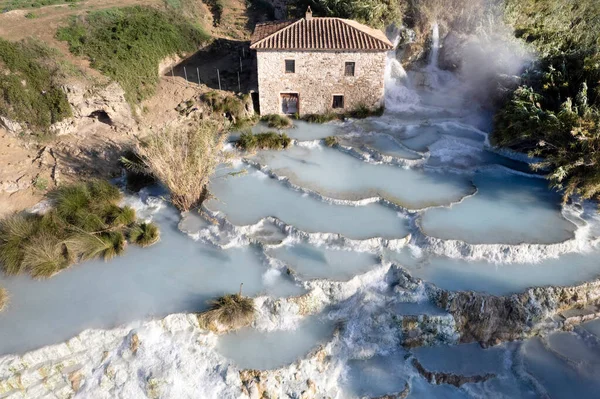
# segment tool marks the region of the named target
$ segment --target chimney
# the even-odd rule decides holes
[[[310,6],[308,6],[305,16],[305,18],[308,22],[309,21],[313,18],[312,11]]]

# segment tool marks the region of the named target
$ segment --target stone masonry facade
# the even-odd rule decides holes
[[[386,61],[386,52],[376,51],[270,51],[258,50],[257,55],[260,110],[261,115],[282,113],[281,94],[291,93],[298,95],[299,115],[335,112],[343,113],[364,106],[373,109],[383,106],[384,90],[384,77]],[[344,108],[333,109],[333,95],[344,97]],[[345,62],[355,62],[354,76],[345,76]],[[286,73],[285,60],[295,60],[295,73]]]

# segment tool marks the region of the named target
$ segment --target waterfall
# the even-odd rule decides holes
[[[438,64],[440,43],[439,42],[439,26],[437,22],[434,22],[432,28],[432,46],[429,66],[433,68],[437,68]]]

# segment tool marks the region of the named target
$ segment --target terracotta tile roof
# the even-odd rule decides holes
[[[387,51],[393,49],[393,45],[382,32],[351,20],[336,18],[320,18],[314,17],[308,19],[304,18],[299,20],[257,24],[251,40],[251,49],[262,50],[344,50]]]

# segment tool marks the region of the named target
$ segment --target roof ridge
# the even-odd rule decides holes
[[[301,18],[276,31],[270,34],[259,40],[251,45],[251,47],[255,47],[256,46],[277,34],[278,34],[297,24],[301,21],[305,19],[306,18]],[[285,22],[284,20],[282,23]]]
[[[272,23],[257,24],[255,34],[258,40],[251,43],[250,49],[266,49],[270,48],[281,49],[307,49],[311,48],[324,50],[328,48],[341,50],[346,49],[384,51],[393,49],[393,45],[382,31],[368,26],[353,20],[337,17],[314,17],[309,19],[303,18]],[[332,38],[323,38],[322,35],[327,35],[327,31],[333,29]],[[271,25],[272,29],[264,28]],[[266,33],[264,37],[259,36]]]
[[[375,31],[375,29],[368,26],[359,22],[353,20],[341,18],[337,18],[341,21],[352,28],[360,31],[377,40],[386,46],[391,45],[393,48],[393,44],[388,40],[390,39],[383,40],[372,33],[361,29],[358,27],[353,25],[353,23],[362,26],[371,30]],[[380,32],[383,34],[383,32],[379,31]],[[352,22],[350,23],[347,22]]]

